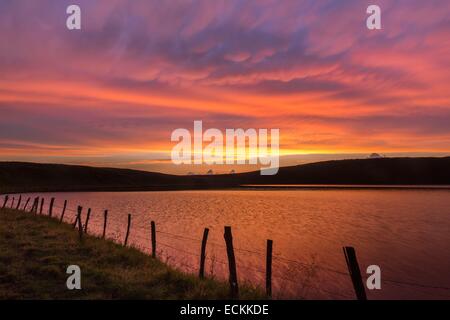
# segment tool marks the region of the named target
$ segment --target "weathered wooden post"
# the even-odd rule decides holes
[[[64,203],[60,219],[60,222],[63,222],[64,217],[67,205],[67,200],[65,200]]]
[[[273,241],[269,239],[267,241],[266,263],[266,293],[268,297],[272,297],[272,257]]]
[[[6,206],[9,199],[9,197],[7,194],[4,199],[4,202],[2,208],[4,209]]]
[[[207,229],[206,227],[204,230],[202,242],[201,247],[200,263],[199,272],[199,276],[200,278],[204,278],[204,271],[206,256],[206,248],[209,231],[208,227]]]
[[[343,247],[345,257],[350,276],[352,281],[356,296],[358,300],[367,300],[365,289],[362,279],[360,270],[356,255],[355,249],[352,247]]]
[[[44,202],[44,198],[41,198],[41,201],[39,214],[42,215],[43,211]]]
[[[88,231],[88,225],[91,213],[91,208],[88,208],[88,210],[85,222],[84,229],[84,233],[87,233]]]
[[[73,223],[73,228],[76,228],[78,224],[78,220],[81,216],[81,212],[82,208],[83,207],[79,206],[77,208],[77,214]]]
[[[20,194],[19,198],[16,208],[16,210],[18,210],[20,206],[22,200],[22,196]]]
[[[35,214],[37,215],[39,207],[39,203],[40,199],[38,196],[36,199],[36,205],[34,211]]]
[[[151,221],[151,232],[152,250],[152,257],[155,258],[156,258],[156,229],[155,222],[153,221]]]
[[[53,209],[55,198],[52,197],[50,201],[49,210],[49,217],[52,217],[53,211]]]
[[[76,221],[78,221],[79,240],[82,241],[83,237],[83,230],[81,218],[82,211],[82,207],[80,206],[78,206],[78,213]]]
[[[106,235],[107,222],[108,210],[105,210],[104,213],[104,218],[103,231],[102,238],[104,239]]]
[[[128,214],[128,219],[127,228],[124,244],[124,246],[127,246],[130,229],[131,223],[131,214]]]
[[[31,208],[30,213],[34,213],[36,209],[37,203],[37,197],[35,197],[33,203],[32,207]]]
[[[239,299],[239,292],[237,274],[236,266],[236,262],[234,252],[232,236],[231,227],[229,226],[225,226],[224,237],[226,244],[227,253],[229,269],[230,295],[232,299]]]
[[[49,217],[52,217],[53,213],[53,208],[55,199],[53,196],[50,200],[50,202],[48,212]]]
[[[35,197],[33,203],[33,207],[31,209],[31,213],[32,213],[36,214],[37,212],[37,208],[39,204],[39,197]]]
[[[25,211],[26,211],[27,205],[28,207],[29,202],[31,199],[32,198],[28,197],[26,202],[22,210]]]

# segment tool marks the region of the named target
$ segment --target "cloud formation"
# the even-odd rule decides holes
[[[449,1],[385,0],[377,1],[382,9],[382,30],[370,31],[365,28],[367,2],[357,0],[247,0],[196,0],[146,1],[141,0],[77,1],[82,10],[82,30],[74,32],[65,28],[65,8],[74,1],[44,0],[40,1],[0,0],[0,156],[48,155],[78,157],[97,155],[121,156],[133,153],[168,153],[171,147],[170,132],[179,127],[190,128],[194,120],[200,119],[209,127],[225,128],[230,127],[281,128],[281,150],[286,154],[312,152],[342,153],[347,152],[448,152],[450,143],[450,6]]]

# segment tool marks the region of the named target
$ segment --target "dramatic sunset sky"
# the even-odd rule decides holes
[[[261,0],[249,1],[227,0],[160,0],[156,1],[82,0],[0,0],[0,160],[14,160],[102,165],[183,173],[170,165],[171,133],[176,128],[192,128],[194,120],[203,120],[204,128],[279,128],[281,153],[286,164],[335,158],[362,157],[374,152],[390,155],[450,155],[450,1],[398,0],[387,1],[335,0]],[[82,9],[82,31],[69,31],[66,27],[66,7],[77,3]],[[369,31],[366,27],[366,9],[369,4],[378,4],[382,10],[382,30]]]

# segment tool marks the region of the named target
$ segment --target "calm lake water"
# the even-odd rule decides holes
[[[419,286],[450,287],[450,190],[328,190],[242,190],[210,191],[45,193],[46,205],[51,197],[57,198],[54,214],[60,215],[63,201],[68,199],[68,209],[65,218],[68,222],[73,221],[78,203],[85,208],[83,212],[85,218],[87,208],[93,208],[88,232],[101,234],[103,223],[103,209],[109,209],[107,236],[122,242],[125,236],[128,213],[133,214],[129,242],[147,253],[151,253],[151,242],[150,221],[155,220],[157,232],[157,249],[159,256],[173,266],[187,272],[198,273],[199,255],[204,227],[210,228],[207,250],[206,274],[225,280],[227,276],[226,252],[222,229],[226,224],[232,227],[240,283],[250,282],[264,287],[266,239],[272,239],[274,254],[273,270],[274,274],[273,297],[281,298],[353,299],[354,295],[345,262],[342,246],[354,246],[363,274],[368,266],[374,264],[382,268],[382,290],[367,291],[369,299],[450,299],[450,291],[443,288],[427,288]]]

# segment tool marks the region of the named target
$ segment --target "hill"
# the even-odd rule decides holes
[[[247,183],[258,184],[332,184],[387,185],[450,185],[450,157],[442,158],[389,158],[367,159],[343,160],[321,162],[313,163],[290,167],[280,168],[279,173],[273,176],[262,176],[257,172],[246,173],[239,175],[239,180],[241,184]]]
[[[0,191],[6,192],[35,191],[76,191],[87,190],[91,191],[104,190],[146,190],[172,188],[182,187],[183,183],[187,183],[185,178],[173,175],[125,169],[105,168],[72,165],[52,164],[44,164],[17,162],[0,162]]]
[[[225,175],[180,176],[125,169],[106,168],[53,164],[43,164],[16,162],[0,162],[0,192],[49,191],[112,191],[200,189],[239,187],[244,184],[333,184],[396,185],[450,185],[450,157],[443,158],[387,158],[327,161],[280,168],[278,174],[273,176],[262,176],[259,171],[245,173]]]

